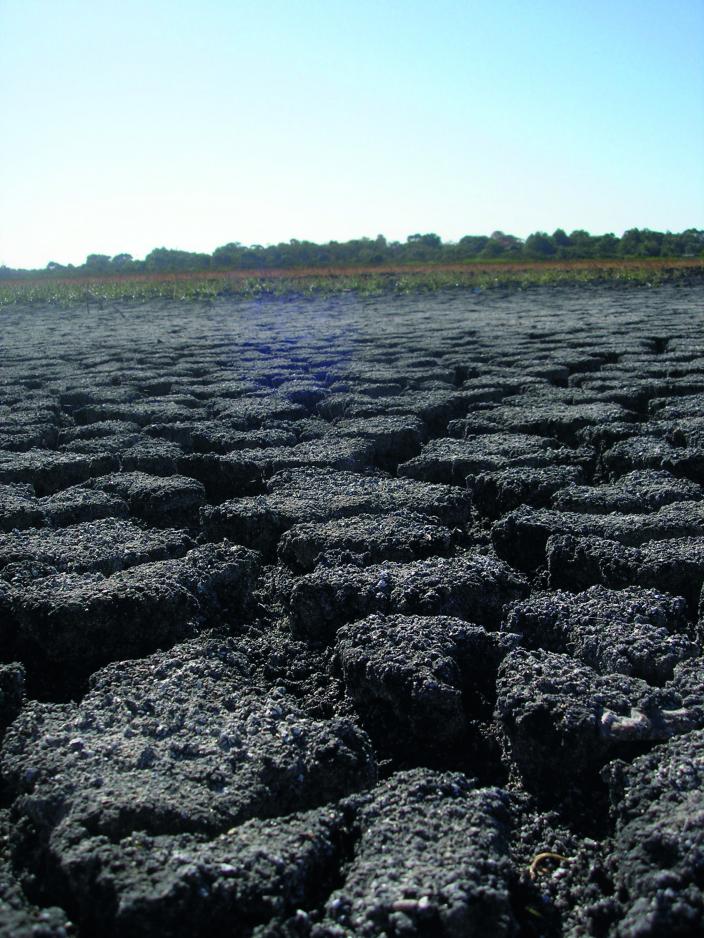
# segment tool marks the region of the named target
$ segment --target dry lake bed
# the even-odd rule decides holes
[[[255,936],[261,938],[572,936],[647,938],[701,935],[704,918],[704,286],[440,292],[405,296],[302,298],[2,310],[0,348],[0,714],[2,791],[0,807],[0,936],[66,936]]]

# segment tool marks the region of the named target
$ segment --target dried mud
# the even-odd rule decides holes
[[[4,311],[0,353],[0,936],[247,936],[253,938],[460,936],[647,938],[700,935],[704,918],[704,287],[666,286],[650,289],[556,288],[514,292],[243,301]]]

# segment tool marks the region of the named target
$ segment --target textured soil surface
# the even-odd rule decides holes
[[[583,288],[376,298],[278,299],[105,308],[3,311],[0,347],[0,937],[229,936],[270,938],[566,936],[604,938],[682,938],[704,934],[704,287]]]

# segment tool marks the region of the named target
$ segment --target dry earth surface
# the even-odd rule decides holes
[[[704,919],[704,287],[556,289],[480,293],[146,304],[102,309],[8,309],[2,313],[0,392],[0,715],[2,790],[0,810],[0,936],[254,936],[264,938],[342,938],[346,936],[581,936],[643,938],[701,935]]]

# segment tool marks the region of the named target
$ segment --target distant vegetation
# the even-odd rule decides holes
[[[383,295],[463,289],[478,291],[499,289],[520,290],[538,287],[603,285],[625,287],[655,287],[665,284],[685,286],[704,283],[704,257],[670,259],[647,257],[597,260],[499,261],[446,264],[421,263],[390,266],[309,267],[284,270],[254,271],[246,270],[150,273],[45,276],[41,274],[0,281],[0,309],[15,306],[68,306],[85,303],[86,307],[111,308],[118,302],[146,302],[157,299],[210,302],[221,296],[245,299],[282,296],[325,296],[353,292],[363,295]]]
[[[535,232],[524,240],[497,230],[488,236],[468,235],[455,242],[445,242],[435,233],[409,235],[405,242],[388,241],[383,236],[322,244],[295,240],[270,246],[252,245],[248,246],[235,242],[218,247],[212,254],[157,248],[140,261],[125,253],[112,256],[91,253],[82,265],[62,265],[52,261],[42,270],[21,270],[0,266],[0,280],[46,277],[110,277],[139,274],[156,275],[187,273],[205,274],[209,272],[282,270],[301,268],[400,267],[407,265],[455,265],[474,262],[603,261],[656,258],[704,258],[704,230],[691,228],[679,233],[662,232],[633,228],[618,237],[613,234],[593,235],[580,229],[568,234],[561,228],[552,233]]]

